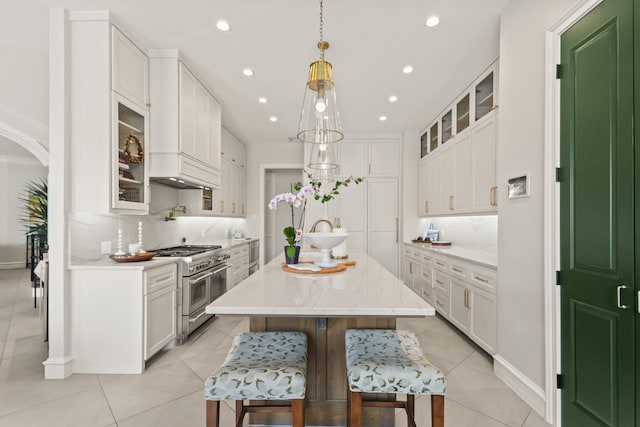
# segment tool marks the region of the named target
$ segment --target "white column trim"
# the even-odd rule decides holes
[[[556,76],[556,64],[560,63],[561,36],[569,28],[604,0],[582,0],[550,27],[545,36],[545,100],[544,189],[544,243],[545,313],[545,385],[544,398],[546,402],[544,414],[546,421],[558,427],[561,427],[561,391],[556,388],[556,376],[560,371],[561,355],[560,348],[560,292],[556,283],[556,272],[559,268],[559,248],[560,244],[559,227],[559,186],[555,181],[555,169],[560,165],[560,84]]]

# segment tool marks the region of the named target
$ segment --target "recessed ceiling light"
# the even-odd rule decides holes
[[[276,122],[278,120],[276,116],[272,116],[268,119],[272,122]]]
[[[440,21],[438,17],[436,16],[430,16],[426,21],[426,26],[429,27],[434,27],[438,25]]]
[[[267,103],[267,98],[263,97],[261,97],[258,99],[259,103]]]
[[[216,25],[219,30],[224,32],[229,31],[230,27],[230,26],[227,22],[223,20],[219,20]]]
[[[402,73],[409,74],[413,71],[413,67],[409,65],[408,65],[404,67],[402,71],[404,72]]]
[[[397,101],[398,99],[398,97],[394,95],[393,95],[391,96],[390,96],[388,100],[390,101],[388,102],[392,102],[392,103]]]
[[[381,121],[386,121],[387,119],[387,117],[383,115],[384,116],[380,116],[379,119]]]
[[[242,73],[246,76],[253,76],[254,72],[249,68],[244,68],[242,71]]]
[[[177,181],[177,179],[176,178],[170,177],[169,180],[173,181]]]

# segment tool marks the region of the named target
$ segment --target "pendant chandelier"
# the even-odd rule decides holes
[[[324,53],[329,47],[329,43],[323,39],[323,0],[320,0],[320,40],[317,45],[320,50],[320,59],[310,64],[309,75],[305,90],[297,137],[300,141],[311,143],[311,152],[308,167],[318,171],[326,179],[332,177],[334,171],[338,166],[335,153],[334,143],[338,142],[344,138],[336,103],[335,85],[332,76],[332,64],[324,60]]]

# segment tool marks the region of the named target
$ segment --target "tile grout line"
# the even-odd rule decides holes
[[[118,426],[118,422],[115,417],[112,407],[104,389],[102,379],[101,381],[100,375],[96,375],[96,378],[98,382],[101,391],[103,395],[110,412],[114,422],[116,425],[116,427]]]

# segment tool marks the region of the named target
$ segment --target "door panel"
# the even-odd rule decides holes
[[[561,283],[561,370],[566,382],[562,392],[562,427],[619,426],[635,426],[635,339],[633,299],[629,290],[634,287],[634,252],[633,121],[633,87],[632,0],[606,0],[562,35],[561,126],[560,240]],[[627,292],[617,293],[620,285],[628,286]]]

